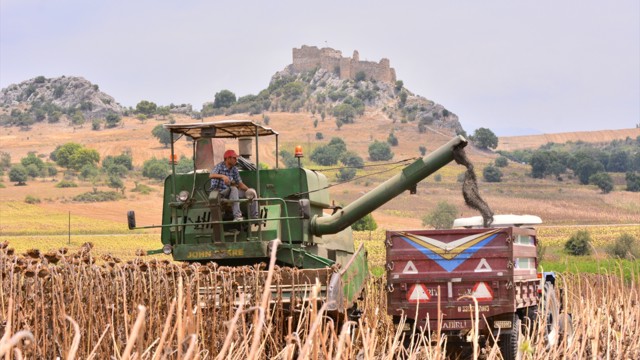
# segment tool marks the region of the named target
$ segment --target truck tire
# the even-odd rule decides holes
[[[559,323],[560,317],[559,313],[560,309],[560,305],[556,295],[554,285],[550,282],[546,282],[544,286],[544,296],[538,314],[544,322],[543,321],[544,331],[544,339],[547,349],[549,349],[558,345],[560,341],[560,330]]]
[[[520,348],[524,338],[522,331],[522,324],[520,319],[517,313],[513,313],[512,327],[509,333],[500,335],[499,340],[499,346],[504,360],[518,360],[522,359],[522,352]]]

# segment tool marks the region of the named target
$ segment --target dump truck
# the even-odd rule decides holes
[[[386,231],[386,244],[387,309],[396,324],[404,324],[405,331],[436,332],[447,335],[450,343],[465,343],[475,336],[482,344],[491,339],[497,339],[504,359],[519,359],[521,355],[520,343],[524,332],[532,330],[538,316],[545,316],[544,342],[553,347],[562,337],[570,333],[570,314],[562,314],[561,304],[555,289],[556,279],[553,272],[538,272],[537,246],[538,240],[534,226],[541,223],[540,217],[529,215],[495,215],[490,227],[485,227],[481,217],[455,219],[453,229],[437,230]],[[477,309],[479,316],[476,320],[474,315]]]
[[[298,277],[287,286],[281,297],[281,301],[292,301],[298,296],[304,296],[310,287],[318,281],[322,285],[321,294],[326,300],[329,310],[343,313],[353,308],[363,289],[368,273],[367,255],[363,246],[355,249],[350,225],[405,191],[415,192],[417,183],[452,161],[468,143],[464,137],[456,136],[439,148],[424,157],[418,158],[397,174],[345,207],[334,206],[330,200],[328,178],[322,173],[301,167],[281,168],[277,157],[280,151],[278,132],[273,129],[249,120],[223,120],[223,121],[162,125],[171,133],[171,146],[172,172],[164,181],[162,225],[137,226],[134,210],[127,213],[129,229],[161,228],[162,248],[148,253],[165,253],[177,261],[208,263],[215,262],[221,266],[239,266],[269,263],[271,251],[276,251],[276,265],[297,268]],[[243,183],[256,191],[254,199],[239,199],[244,219],[237,222],[231,211],[232,201],[211,190],[210,171],[225,150],[224,139],[238,139],[238,167]],[[188,173],[176,172],[177,140],[186,137],[192,144],[194,170]],[[275,169],[262,169],[255,165],[260,163],[260,147],[262,143],[273,146],[276,156]],[[260,217],[250,219],[249,208],[257,201]]]

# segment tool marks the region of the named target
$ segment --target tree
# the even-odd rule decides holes
[[[72,115],[71,120],[72,124],[75,125],[82,126],[85,122],[85,118],[83,114],[80,110],[76,110],[74,114]]]
[[[336,105],[333,109],[333,114],[336,118],[338,120],[342,121],[342,123],[352,123],[356,115],[356,111],[352,105],[348,104],[343,104]]]
[[[115,113],[111,113],[106,116],[105,120],[106,122],[105,126],[108,128],[113,128],[119,125],[121,121],[121,116]]]
[[[500,168],[507,167],[508,165],[508,159],[502,155],[495,160],[495,166]]]
[[[315,147],[310,157],[311,160],[320,165],[325,166],[335,165],[340,157],[341,153],[338,147],[327,145]]]
[[[363,71],[358,71],[355,75],[355,81],[357,82],[364,81],[366,78],[366,73]]]
[[[322,140],[324,137],[322,133],[323,132],[316,132],[315,138],[317,139],[315,140]]]
[[[589,183],[589,178],[594,174],[604,171],[604,166],[599,162],[590,158],[584,158],[578,163],[576,168],[576,172],[579,178],[581,184],[585,185]]]
[[[84,166],[89,164],[95,166],[99,163],[100,158],[99,154],[96,150],[87,148],[81,148],[73,154],[70,160],[69,168],[75,170],[80,170]]]
[[[143,167],[143,176],[154,179],[162,180],[168,176],[170,172],[169,166],[168,162],[159,159],[153,158],[148,160],[144,162]]]
[[[604,172],[599,172],[594,174],[589,177],[589,183],[597,186],[602,192],[602,193],[606,194],[612,191],[614,186],[613,185],[613,181],[611,177],[608,173]]]
[[[350,151],[348,151],[344,153],[343,154],[340,158],[341,163],[349,167],[362,168],[364,167],[364,163],[363,159],[354,152]]]
[[[372,231],[377,229],[377,224],[370,213],[358,220],[351,226],[352,230],[357,231]]]
[[[607,171],[612,172],[625,172],[629,170],[630,162],[629,153],[623,150],[616,150],[610,154],[607,164]]]
[[[457,209],[454,205],[450,204],[445,201],[440,201],[437,205],[435,209],[430,213],[422,218],[422,225],[424,226],[428,225],[433,227],[436,229],[450,229],[453,225],[453,223],[457,215]]]
[[[152,131],[152,135],[157,138],[160,143],[166,148],[167,146],[168,148],[171,143],[171,135],[169,131],[163,127],[164,126],[160,124],[156,126],[155,126]]]
[[[392,146],[397,146],[398,144],[398,140],[394,133],[392,132],[388,134],[387,142]]]
[[[124,166],[128,170],[133,170],[132,155],[127,152],[125,152],[116,156],[107,156],[103,159],[102,164],[103,168],[108,168],[114,165],[120,165]]]
[[[58,147],[51,153],[51,159],[56,162],[57,165],[66,168],[71,168],[71,159],[76,152],[83,148],[83,146],[79,144],[70,142]]]
[[[486,182],[501,182],[502,177],[503,175],[499,168],[496,167],[491,165],[487,165],[483,170],[483,177]]]
[[[292,153],[284,149],[280,151],[280,157],[286,168],[297,168],[298,166],[298,159],[294,157]]]
[[[93,164],[85,164],[79,171],[79,177],[84,180],[96,178],[99,174],[99,171],[97,167]]]
[[[626,186],[626,190],[632,192],[640,192],[640,174],[632,172],[628,172],[625,174]]]
[[[148,117],[153,115],[156,113],[157,109],[157,105],[153,102],[152,102],[145,100],[141,100],[136,106],[136,113],[141,114],[142,114]]]
[[[419,151],[421,155],[421,156],[425,156],[427,151],[427,148],[426,147],[421,145],[420,147],[419,145]]]
[[[11,165],[11,157],[10,153],[2,151],[1,153],[0,151],[0,167],[3,168],[9,168]]]
[[[36,156],[34,152],[29,152],[28,155],[20,160],[21,164],[26,168],[30,165],[34,165],[37,171],[41,170],[44,166],[44,162],[41,159]]]
[[[193,171],[194,167],[193,160],[183,155],[181,157],[176,165],[176,173],[188,173]]]
[[[27,170],[23,165],[19,164],[12,167],[9,173],[9,177],[10,181],[15,182],[19,185],[26,185],[26,180],[27,182],[28,176]]]
[[[631,260],[636,259],[640,256],[640,245],[632,235],[628,233],[622,233],[616,240],[614,244],[610,245],[607,249],[607,253],[611,255],[622,259],[627,258]]]
[[[378,141],[376,140],[369,146],[368,150],[369,156],[372,161],[384,161],[392,159],[394,155],[387,143]]]
[[[337,151],[341,153],[347,151],[347,147],[346,144],[342,138],[337,137],[333,137],[328,144],[328,146],[334,147]]]
[[[232,92],[228,90],[224,89],[226,90],[222,90],[214,95],[214,99],[213,108],[225,108],[229,107],[235,103],[236,103],[236,95]]]
[[[498,145],[498,138],[490,129],[481,127],[475,131],[473,137],[472,135],[472,140],[476,146],[482,149],[495,149]]]

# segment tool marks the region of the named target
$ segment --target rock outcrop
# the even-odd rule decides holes
[[[17,84],[13,84],[0,91],[0,105],[6,108],[30,106],[37,104],[51,104],[59,108],[64,112],[71,113],[76,110],[80,110],[86,118],[99,118],[111,113],[122,114],[124,109],[113,97],[99,90],[98,86],[81,77],[64,76],[56,78],[47,78],[40,76]]]

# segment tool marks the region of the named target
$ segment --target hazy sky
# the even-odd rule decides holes
[[[292,48],[304,45],[329,46],[349,56],[358,49],[361,60],[378,61],[385,56],[409,90],[442,104],[457,115],[468,133],[479,127],[488,127],[501,135],[531,133],[631,128],[640,122],[640,4],[639,0],[589,1],[386,1],[296,1],[96,0],[0,0],[0,88],[41,75],[52,77],[67,75],[83,76],[127,107],[145,99],[161,105],[191,103],[198,110],[220,90],[228,89],[240,96],[257,93],[267,86],[272,75],[292,62]]]

